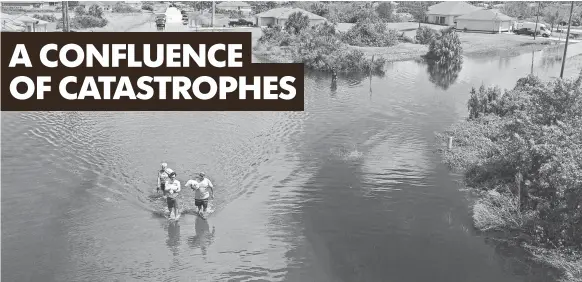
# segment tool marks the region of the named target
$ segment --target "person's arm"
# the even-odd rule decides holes
[[[214,189],[212,182],[208,179],[208,182],[211,193],[210,197],[213,198],[214,198],[214,193],[213,189]]]
[[[161,185],[160,180],[160,175],[158,171],[157,176],[157,190],[159,190]]]

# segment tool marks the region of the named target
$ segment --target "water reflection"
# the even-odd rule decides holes
[[[172,253],[175,257],[179,255],[179,247],[181,242],[180,239],[180,228],[179,221],[166,221],[166,223],[164,227],[167,231],[167,235],[166,244],[168,248]]]
[[[199,217],[196,217],[195,225],[195,229],[196,235],[188,237],[188,242],[189,246],[193,249],[200,248],[203,255],[206,255],[208,247],[212,244],[215,234],[215,228],[213,225],[212,232],[210,232],[210,227],[208,221],[204,220]]]
[[[429,75],[429,79],[434,85],[443,90],[448,90],[448,88],[456,82],[462,69],[462,62],[458,60],[453,61],[449,62],[440,62],[429,60],[424,61],[427,66],[427,72]]]

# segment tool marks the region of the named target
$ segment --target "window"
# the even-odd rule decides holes
[[[445,17],[437,17],[438,24],[445,24]]]

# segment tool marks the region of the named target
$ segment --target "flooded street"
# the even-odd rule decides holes
[[[328,75],[309,72],[305,78],[306,103],[304,112],[41,112],[2,113],[2,281],[322,281],[545,282],[552,281],[547,271],[504,252],[473,231],[466,194],[459,191],[458,178],[450,173],[437,154],[434,135],[467,115],[466,105],[471,87],[496,84],[503,88],[513,88],[517,79],[532,72],[546,79],[559,76],[561,48],[508,58],[466,58],[459,73],[444,73],[414,61],[389,63],[384,77],[340,77],[335,86]],[[163,206],[162,200],[155,196],[156,172],[161,161],[166,161],[183,184],[196,172],[204,171],[216,187],[215,212],[206,222],[191,214],[183,214],[179,222],[171,223],[159,214]],[[577,44],[568,47],[569,57],[577,57],[566,66],[565,75],[572,77],[580,71],[582,47]],[[185,190],[180,201],[188,210],[194,206],[194,192]]]

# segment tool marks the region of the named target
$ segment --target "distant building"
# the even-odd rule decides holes
[[[435,24],[442,25],[454,26],[456,21],[457,17],[471,13],[478,10],[482,10],[484,8],[477,7],[464,2],[451,1],[447,1],[429,7],[426,13],[427,17],[427,22]]]
[[[497,33],[506,32],[512,31],[512,28],[514,19],[495,10],[478,10],[471,13],[457,17],[456,20],[456,28],[460,30],[487,32]]]
[[[2,25],[2,32],[47,32],[47,26],[49,22],[41,20],[24,15],[14,15],[1,13],[0,18]]]
[[[230,2],[222,2],[218,4],[216,4],[214,8],[227,11],[240,11],[243,13],[249,14],[253,11],[251,5],[245,2],[231,1],[233,2],[228,1]]]
[[[277,8],[255,15],[256,21],[257,26],[264,26],[277,25],[284,26],[290,15],[296,12],[300,12],[308,16],[311,25],[315,25],[326,22],[327,19],[318,15],[312,13],[298,8]]]
[[[6,7],[21,8],[26,9],[26,8],[30,9],[35,8],[42,8],[46,6],[49,6],[49,2],[41,1],[2,1],[1,4],[2,7]]]

